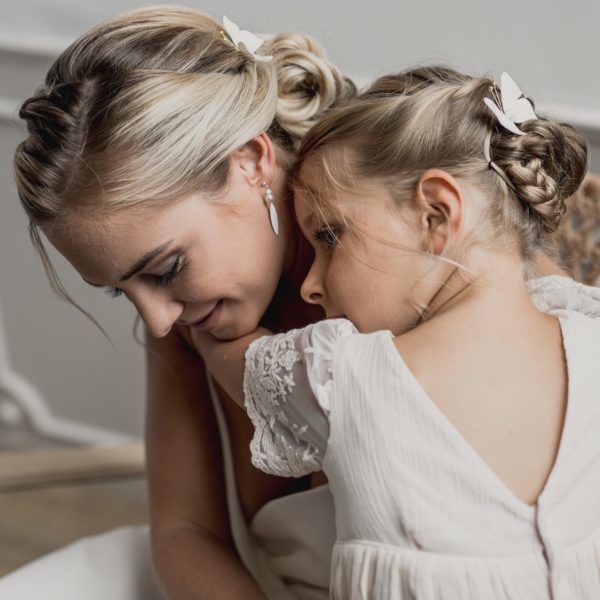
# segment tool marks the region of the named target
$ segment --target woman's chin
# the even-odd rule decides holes
[[[245,318],[246,319],[237,319],[223,319],[223,322],[211,332],[213,336],[222,341],[227,341],[237,339],[254,332],[260,324],[257,320]]]

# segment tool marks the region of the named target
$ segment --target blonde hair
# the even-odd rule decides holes
[[[565,212],[565,199],[576,191],[585,174],[587,162],[587,143],[571,126],[542,118],[519,125],[526,135],[513,135],[500,126],[482,100],[497,92],[494,81],[485,77],[470,77],[446,67],[425,67],[379,78],[363,93],[332,111],[309,132],[300,149],[294,182],[297,190],[303,194],[310,188],[315,203],[323,208],[339,197],[335,192],[362,178],[386,184],[401,204],[410,196],[420,176],[429,168],[440,168],[457,177],[476,185],[488,201],[485,207],[486,222],[489,226],[487,240],[514,241],[525,259],[542,244],[546,234],[555,230]],[[486,143],[492,161],[504,172],[505,178],[492,170],[486,157]],[[303,165],[309,161],[311,181],[303,181]]]
[[[337,71],[314,40],[299,34],[279,34],[266,41],[258,52],[274,56],[271,62],[259,62],[235,46],[214,20],[194,10],[175,6],[159,6],[129,11],[90,30],[68,47],[49,69],[43,86],[24,102],[18,115],[27,122],[29,136],[15,150],[14,168],[19,196],[30,220],[30,234],[56,290],[66,295],[50,264],[37,228],[81,210],[91,211],[91,215],[144,203],[168,201],[197,189],[220,190],[227,183],[229,154],[264,130],[274,139],[279,163],[288,168],[304,134],[319,117],[338,100],[353,95],[355,86]]]

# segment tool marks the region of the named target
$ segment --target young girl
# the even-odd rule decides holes
[[[570,290],[568,302],[551,293],[535,306],[525,281],[532,255],[557,226],[565,210],[564,199],[578,187],[586,168],[586,143],[570,126],[537,117],[530,104],[503,75],[502,91],[489,78],[471,78],[445,68],[425,68],[379,79],[368,91],[330,114],[309,133],[300,151],[295,203],[298,221],[316,256],[302,287],[303,298],[324,308],[328,320],[282,334],[262,337],[264,329],[234,342],[222,343],[196,332],[195,337],[217,378],[239,399],[242,385],[238,358],[245,352],[244,403],[256,430],[251,446],[254,465],[270,473],[297,477],[323,468],[333,491],[338,538],[333,555],[331,594],[336,599],[591,599],[600,597],[600,380],[596,363],[600,348],[599,293],[585,297],[565,279],[555,278],[553,285]]]

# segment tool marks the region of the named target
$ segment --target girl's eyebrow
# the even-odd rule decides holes
[[[311,228],[315,221],[315,215],[314,211],[311,211],[308,215],[303,221],[302,223],[305,229],[311,229]]]

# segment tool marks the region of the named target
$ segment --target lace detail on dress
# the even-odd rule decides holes
[[[540,311],[547,312],[563,309],[575,311],[595,319],[600,318],[600,288],[582,284],[564,276],[553,275],[529,280],[527,284],[529,293],[533,302]]]
[[[294,365],[303,365],[302,355],[295,347],[295,339],[299,333],[297,329],[283,334],[262,337],[252,343],[246,353],[246,366],[244,378],[245,407],[255,429],[251,443],[252,463],[258,468],[274,475],[299,477],[321,469],[321,452],[309,441],[308,426],[289,421],[283,406],[296,385],[294,374]],[[311,393],[308,385],[305,393]]]

